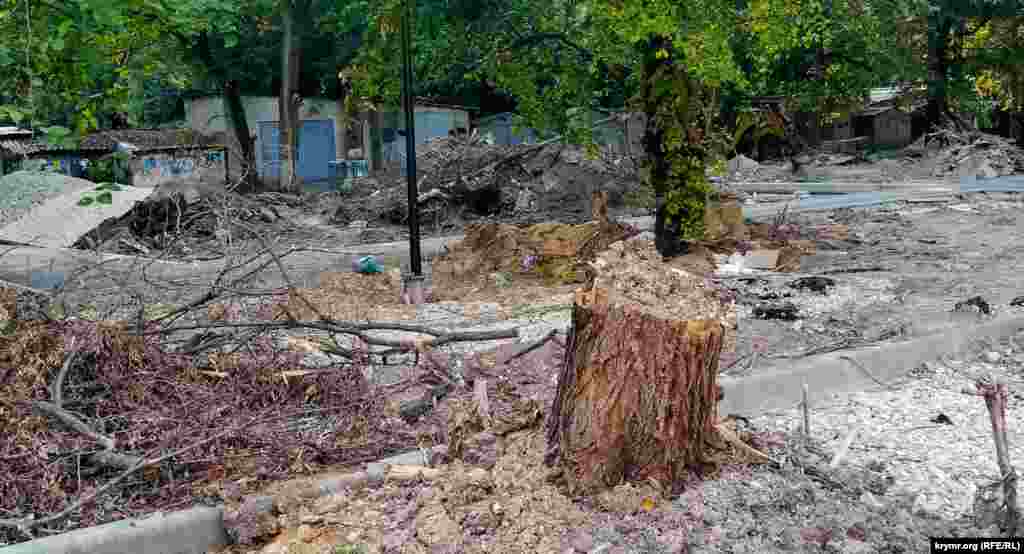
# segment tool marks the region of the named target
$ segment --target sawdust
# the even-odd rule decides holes
[[[639,305],[647,312],[665,319],[717,320],[725,327],[726,333],[723,342],[723,351],[730,352],[735,348],[738,325],[735,304],[725,299],[719,290],[702,277],[664,263],[653,242],[643,239],[623,241],[612,244],[608,250],[600,253],[592,264],[601,287],[610,290],[612,301]]]

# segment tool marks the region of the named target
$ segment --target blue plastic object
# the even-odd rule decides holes
[[[365,256],[358,259],[353,262],[353,269],[356,273],[365,274],[373,274],[382,273],[383,269],[374,256]]]
[[[50,271],[32,271],[30,276],[31,282],[30,284],[32,288],[46,290],[59,289],[63,287],[65,282],[65,276],[64,272]]]

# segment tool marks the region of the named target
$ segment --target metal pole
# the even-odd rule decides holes
[[[418,189],[416,175],[415,131],[413,85],[413,70],[411,56],[411,19],[415,14],[415,0],[403,0],[403,15],[401,21],[402,61],[402,90],[406,128],[406,156],[408,187],[408,212],[411,270],[411,278],[407,280],[407,289],[411,302],[418,303],[422,301],[422,283],[423,277],[421,260],[420,235],[418,205]]]

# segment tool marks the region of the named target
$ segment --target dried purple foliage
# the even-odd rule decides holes
[[[276,350],[270,337],[259,337],[218,373],[203,374],[192,357],[164,351],[158,333],[133,338],[109,323],[71,321],[46,323],[49,337],[72,344],[82,355],[64,382],[64,406],[93,428],[115,439],[119,452],[136,456],[181,448],[233,426],[239,426],[257,413],[266,414],[258,425],[193,450],[181,459],[172,459],[157,473],[147,473],[83,508],[70,525],[87,526],[159,510],[179,508],[213,493],[201,493],[202,486],[241,476],[280,478],[295,468],[297,452],[301,450],[302,469],[315,469],[317,464],[351,463],[386,455],[408,443],[410,432],[393,428],[383,413],[383,396],[374,393],[359,364],[339,364],[329,372],[281,379],[280,371],[297,369],[301,353]],[[110,470],[90,471],[82,454],[98,450],[98,445],[57,422],[40,418],[26,404],[14,402],[12,415],[24,433],[19,441],[0,441],[0,508],[10,519],[54,513],[111,478]],[[21,396],[21,400],[50,400],[44,374]],[[10,529],[0,528],[0,541],[16,542],[26,538]]]

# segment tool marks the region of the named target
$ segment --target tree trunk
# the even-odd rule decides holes
[[[336,124],[337,122],[336,137],[338,154],[338,159],[343,160],[348,160],[348,151],[349,147],[348,142],[349,118],[346,108],[346,101],[349,94],[351,85],[349,81],[341,76],[342,67],[338,67],[338,74],[337,83],[338,91]]]
[[[713,437],[720,395],[716,377],[725,328],[716,320],[667,320],[646,311],[637,304],[609,300],[608,291],[597,287],[576,293],[570,337],[548,428],[548,464],[559,461],[572,493],[592,493],[628,481],[655,479],[668,485],[682,475],[687,465],[701,463],[705,441]]]
[[[949,68],[948,56],[950,44],[950,34],[953,30],[955,21],[951,16],[939,14],[928,18],[928,99],[925,111],[928,131],[933,131],[947,122],[954,123],[961,131],[967,126],[954,114],[949,110],[947,92],[947,76]]]
[[[223,83],[224,100],[230,123],[236,139],[239,145],[242,162],[241,169],[244,181],[250,190],[255,183],[256,175],[256,159],[253,138],[249,129],[244,105],[237,81],[228,80]]]
[[[281,88],[278,99],[279,103],[280,169],[281,189],[287,191],[295,191],[298,183],[295,178],[296,164],[298,153],[298,111],[300,98],[298,89],[299,71],[301,60],[301,49],[297,43],[296,22],[296,7],[292,0],[285,0],[282,12],[282,21],[283,27]]]

